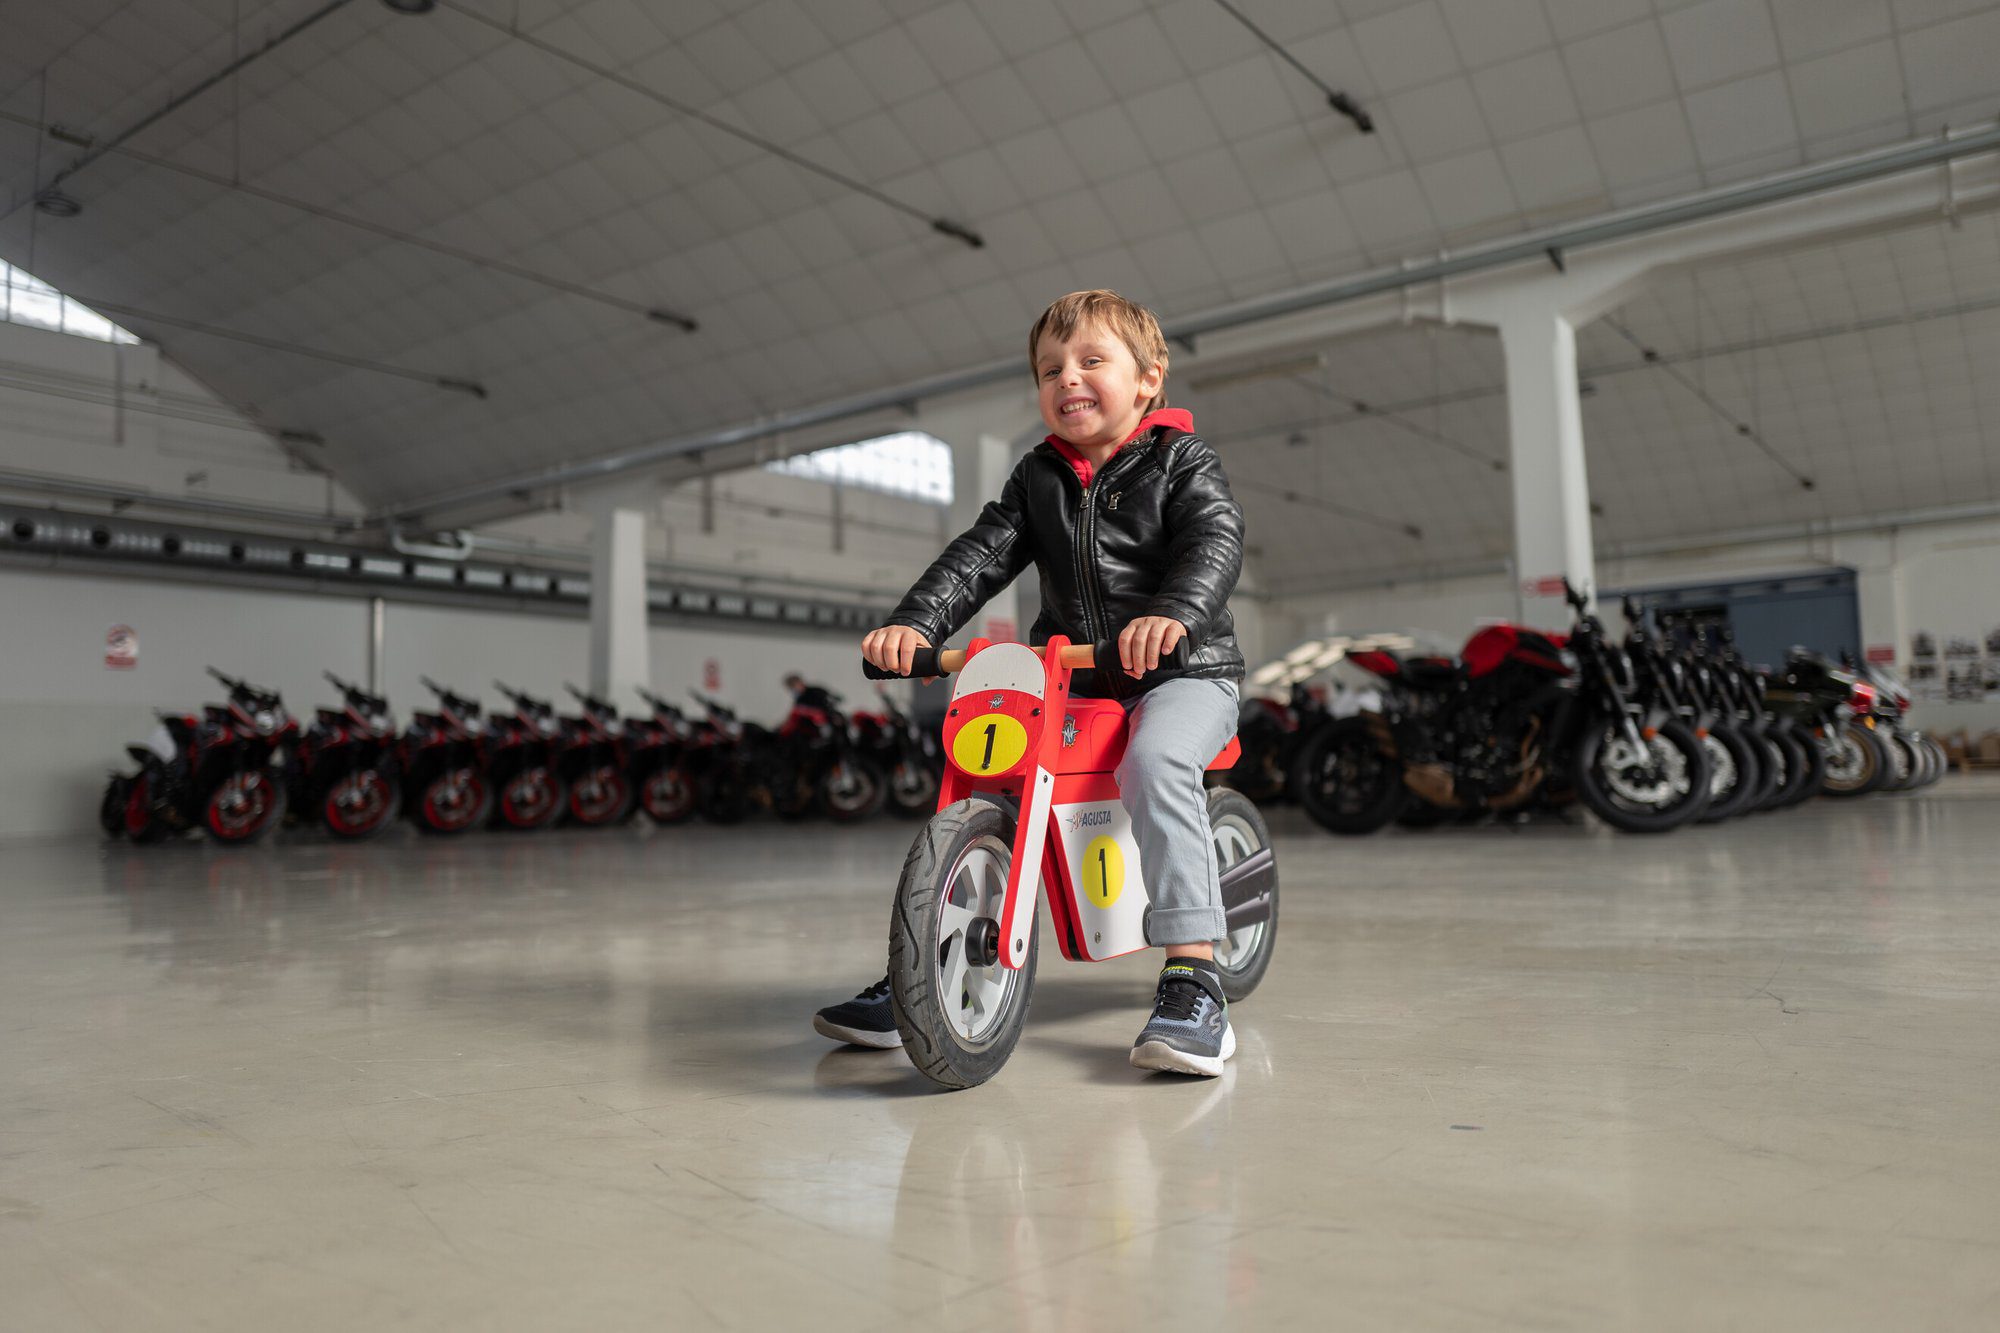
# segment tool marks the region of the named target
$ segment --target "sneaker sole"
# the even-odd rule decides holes
[[[1183,1051],[1162,1040],[1153,1040],[1134,1045],[1129,1062],[1135,1067],[1151,1071],[1172,1072],[1207,1077],[1218,1077],[1223,1073],[1225,1062],[1235,1053],[1236,1041],[1233,1027],[1226,1028],[1219,1056],[1205,1056]]]
[[[832,1022],[816,1014],[813,1020],[813,1028],[821,1035],[835,1041],[875,1049],[898,1049],[904,1045],[900,1031],[895,1028],[883,1033],[847,1027]]]

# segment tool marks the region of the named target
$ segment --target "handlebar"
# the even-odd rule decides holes
[[[950,675],[962,670],[968,654],[963,650],[922,647],[915,650],[910,677],[929,678]],[[1100,657],[1109,664],[1118,661],[1117,644],[1109,640],[1097,644],[1072,644],[1061,649],[1061,664],[1073,670],[1096,669]],[[1171,652],[1161,655],[1160,667],[1170,669],[1185,668],[1190,656],[1190,640],[1184,637]],[[906,678],[898,673],[883,670],[864,660],[863,675],[870,680],[893,680]],[[1046,649],[1034,647],[1035,655],[1045,657]]]

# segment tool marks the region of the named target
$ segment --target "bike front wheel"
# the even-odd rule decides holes
[[[1707,753],[1692,731],[1675,721],[1641,732],[1637,746],[1619,721],[1607,720],[1590,726],[1577,750],[1571,779],[1581,800],[1600,818],[1621,831],[1640,833],[1666,832],[1699,817],[1709,802],[1713,771]]]
[[[1011,863],[1015,823],[1008,811],[989,801],[970,798],[939,810],[919,833],[904,864],[891,921],[889,973],[893,1011],[909,1057],[925,1076],[946,1089],[975,1087],[993,1077],[1010,1057],[1025,1025],[1038,957],[1038,933],[1031,923],[1026,959],[1017,970],[998,962],[1000,924]]]

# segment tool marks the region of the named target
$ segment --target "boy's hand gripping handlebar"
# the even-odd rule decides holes
[[[968,655],[964,650],[918,647],[914,653],[909,677],[876,667],[864,659],[863,669],[865,677],[873,680],[924,679],[954,674],[962,669]],[[1061,664],[1073,670],[1095,669],[1100,659],[1111,664],[1118,663],[1119,655],[1115,640],[1095,644],[1072,644],[1061,649]],[[1172,651],[1161,654],[1160,669],[1184,669],[1189,661],[1190,640],[1184,637]],[[1032,650],[1039,656],[1045,655],[1045,648],[1037,647]]]

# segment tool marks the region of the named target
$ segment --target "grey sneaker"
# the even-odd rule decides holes
[[[890,995],[890,984],[886,975],[881,981],[857,994],[853,999],[818,1010],[812,1024],[818,1033],[833,1040],[878,1049],[901,1048],[903,1040],[895,1022]]]
[[[1213,1077],[1222,1075],[1224,1064],[1233,1054],[1237,1043],[1227,1016],[1226,1001],[1214,970],[1177,959],[1169,962],[1161,971],[1153,1014],[1135,1042],[1129,1060],[1137,1068]]]

